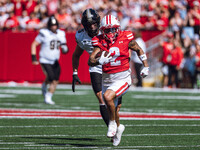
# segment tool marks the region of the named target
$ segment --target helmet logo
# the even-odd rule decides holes
[[[86,11],[88,21],[92,21],[93,16],[90,11],[90,9],[87,9],[87,13]]]
[[[52,24],[56,24],[56,21],[53,17],[52,22]]]

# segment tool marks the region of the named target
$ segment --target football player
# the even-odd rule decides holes
[[[96,36],[92,39],[92,43],[94,48],[94,50],[90,56],[88,64],[91,66],[102,65],[103,75],[102,73],[103,90],[102,88],[103,97],[105,101],[108,108],[109,114],[109,124],[108,128],[107,137],[113,138],[113,145],[116,146],[120,144],[122,134],[125,129],[124,125],[120,124],[119,119],[119,112],[120,106],[117,106],[118,102],[118,98],[125,94],[129,88],[131,84],[131,73],[129,63],[129,49],[130,49],[136,52],[142,62],[143,62],[144,68],[142,69],[140,74],[143,78],[147,76],[149,72],[149,69],[147,61],[147,57],[143,50],[139,46],[134,39],[134,37],[131,31],[120,31],[120,24],[118,20],[115,16],[111,15],[106,15],[102,20],[100,29],[103,34]],[[100,51],[104,51],[99,59],[96,58],[96,56]],[[110,53],[106,56],[104,55],[105,51]]]
[[[93,47],[91,41],[91,39],[95,36],[99,34],[100,21],[100,17],[98,13],[94,10],[90,8],[84,11],[82,15],[82,19],[81,22],[84,28],[76,32],[76,36],[75,34],[77,44],[74,52],[72,58],[73,72],[72,91],[75,92],[75,85],[78,81],[79,84],[81,84],[81,82],[78,76],[78,72],[79,62],[80,57],[84,51],[85,49],[90,55],[93,51]],[[102,98],[102,66],[100,65],[96,65],[98,66],[90,67],[89,69],[92,86],[94,92],[99,102],[100,112],[101,116],[108,127],[109,119],[107,108]],[[121,100],[118,102],[121,103]]]
[[[60,71],[60,66],[58,61],[60,57],[60,47],[63,53],[67,53],[68,52],[68,48],[66,44],[66,41],[65,32],[59,29],[58,28],[58,23],[57,19],[53,16],[50,16],[47,23],[47,27],[48,28],[40,29],[39,33],[36,37],[31,46],[32,64],[37,66],[40,62],[43,71],[46,76],[46,78],[43,84],[42,85],[42,93],[44,97],[44,101],[46,104],[50,104],[52,105],[56,103],[52,100],[52,98],[53,94],[59,81]],[[37,60],[36,55],[36,47],[40,44],[39,61]],[[47,84],[49,84],[49,88],[47,92]]]

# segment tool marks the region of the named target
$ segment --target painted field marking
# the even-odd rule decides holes
[[[101,118],[100,112],[96,111],[81,111],[61,110],[50,110],[30,109],[8,109],[0,108],[0,118],[68,118],[87,119],[97,119]],[[143,113],[125,112],[121,112],[120,114],[120,118],[129,120],[132,119],[177,119],[196,120],[200,120],[200,115],[182,114],[174,114],[166,113],[168,114],[162,113]]]
[[[100,135],[70,135],[62,134],[64,135],[58,134],[54,134],[56,135],[0,135],[0,137],[8,137],[12,138],[19,137],[101,137],[101,136],[105,137],[105,135],[104,134]],[[199,136],[200,134],[200,133],[184,133],[182,134],[123,134],[123,136],[128,136],[126,137],[133,136]]]
[[[173,96],[159,95],[140,95],[136,94],[138,95],[133,95],[132,98],[143,99],[159,100],[169,99],[168,100],[170,99],[183,100],[195,100],[200,101],[200,96]]]
[[[46,126],[42,125],[26,126],[9,126],[5,125],[7,126],[0,126],[0,128],[65,128],[69,127],[67,128],[76,127],[105,127],[105,125],[44,125]],[[162,127],[199,127],[200,125],[200,124],[143,124],[131,125],[123,124],[127,127],[159,127],[157,126]]]

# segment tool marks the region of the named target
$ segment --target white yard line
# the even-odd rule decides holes
[[[91,149],[96,150],[109,149],[113,149],[113,147],[106,147],[98,146],[100,147],[95,146],[91,146],[79,147],[66,147],[69,145],[67,145],[63,147],[50,146],[48,145],[50,147],[43,147],[43,144],[40,145],[24,145],[28,147],[21,147],[9,148],[3,148],[1,147],[0,149],[15,149],[13,150],[20,149],[35,149],[33,150],[42,149]],[[191,148],[200,147],[200,145],[173,145],[165,146],[161,146],[157,145],[159,146],[118,146],[114,149],[116,150],[119,149],[123,149],[123,150],[127,149],[138,150],[134,148]],[[34,146],[36,147],[31,147],[33,146]],[[31,146],[29,147],[27,146]]]
[[[200,96],[172,96],[158,95],[152,96],[154,95],[133,95],[132,98],[143,99],[159,100],[169,99],[182,100],[196,100],[200,101]]]
[[[12,138],[19,137],[101,137],[101,136],[105,137],[104,133],[103,135],[66,135],[56,134],[54,135],[0,135],[0,137],[8,137]],[[123,134],[123,136],[128,136],[126,137],[133,136],[199,136],[200,134],[200,133],[184,133],[182,134]]]

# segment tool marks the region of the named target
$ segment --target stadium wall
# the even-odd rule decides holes
[[[0,69],[1,67],[0,74],[0,82],[10,82],[8,81],[22,82],[26,81],[34,83],[39,83],[43,81],[45,77],[41,69],[40,65],[34,66],[31,62],[31,44],[38,32],[11,32],[0,32]],[[71,32],[67,32],[66,35],[67,40],[67,44],[69,48],[69,53],[65,54],[61,54],[60,60],[61,70],[60,83],[71,83],[72,79],[72,55],[74,50],[76,46],[75,37],[75,33]],[[87,61],[89,57],[88,53],[84,52],[80,59],[80,66],[78,72],[80,79],[83,84],[90,84],[90,78],[88,70],[89,68],[87,64]],[[142,35],[145,41],[147,41],[162,32],[158,31],[143,31]],[[37,59],[38,57],[39,50],[38,46],[37,53]]]

